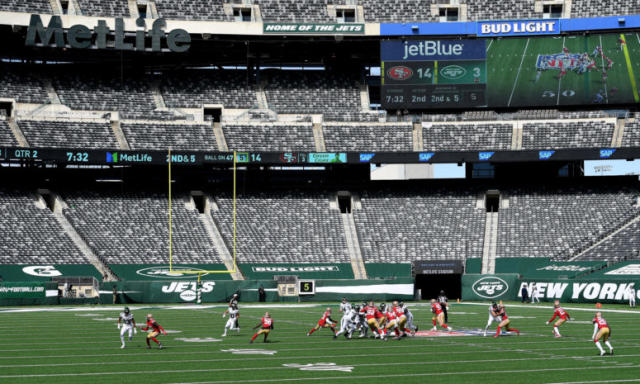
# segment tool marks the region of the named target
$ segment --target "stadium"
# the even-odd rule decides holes
[[[640,279],[640,2],[628,0],[219,0],[1,0],[0,5],[0,305],[0,383],[298,383],[397,380],[407,382],[638,383],[640,314],[635,307]]]

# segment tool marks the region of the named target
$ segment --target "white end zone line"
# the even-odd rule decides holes
[[[511,101],[516,87],[518,82],[519,76],[526,54],[526,53],[530,39],[528,37],[523,53],[520,65],[519,66],[515,81],[509,98],[507,106],[510,106]]]
[[[576,311],[593,312],[599,311],[600,312],[635,314],[640,315],[640,311],[627,310],[605,309],[593,309],[563,306],[564,310],[565,309]],[[519,308],[525,308],[538,309],[551,310],[554,308],[551,306],[539,306],[531,305],[513,304],[509,304],[508,307]],[[488,306],[488,303],[481,303],[461,302],[454,305],[477,305]]]

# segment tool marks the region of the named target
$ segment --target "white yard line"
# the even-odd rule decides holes
[[[606,70],[604,62],[604,49],[602,41],[602,36],[600,35],[599,37],[600,41],[600,46],[602,51],[601,58],[603,74]],[[605,94],[605,98],[607,105],[608,103],[608,94],[607,85],[606,81],[603,81]]]
[[[528,37],[523,53],[516,77],[508,102],[507,106],[510,106],[512,98],[518,82],[519,76],[526,54],[526,53],[530,39]]]
[[[277,366],[279,367],[260,367],[226,368],[196,369],[136,371],[112,372],[55,373],[41,374],[13,375],[0,375],[0,378],[20,378],[43,377],[70,377],[87,376],[120,375],[159,374],[209,372],[223,372],[265,370],[287,370],[292,368]],[[483,371],[469,371],[443,372],[416,374],[403,374],[404,377],[409,376],[449,376],[494,373],[524,373],[554,371],[560,371],[583,370],[588,367],[582,366],[580,367],[548,368],[524,370],[496,370],[490,367]],[[422,365],[426,362],[419,361],[417,362],[405,362],[389,363],[385,362],[383,366]],[[640,365],[631,365],[625,366],[613,365],[609,366],[598,367],[598,369],[608,369],[612,368],[619,369],[635,369],[640,368]],[[349,366],[358,367],[380,367],[380,363],[368,363],[364,364],[349,364]],[[396,374],[387,376],[382,375],[358,377],[352,376],[348,378],[385,377],[396,377],[399,375]],[[281,381],[281,379],[266,379],[264,380],[243,380],[240,382]],[[486,360],[493,362],[505,361],[505,359]],[[309,378],[299,378],[295,380],[309,380]],[[442,361],[432,362],[435,364],[442,364]],[[227,383],[235,381],[220,381],[220,383]],[[520,360],[535,360],[531,358],[527,359],[517,359]],[[329,378],[316,378],[324,380]],[[473,361],[482,362],[479,359]],[[557,357],[547,359],[557,359]]]
[[[160,360],[126,361],[100,362],[100,365],[137,365],[141,363],[148,364],[187,363],[221,362],[238,361],[237,357],[233,358],[221,359],[203,359],[181,360]],[[591,360],[590,358],[559,355],[553,355],[540,351],[540,354],[544,354],[544,357],[509,358],[472,360],[456,360],[456,363],[486,363],[512,361],[545,360],[571,359],[576,360]],[[22,368],[45,367],[82,366],[95,366],[96,362],[89,362],[85,363],[50,363],[46,364],[0,365],[0,368]],[[272,356],[261,358],[252,358],[252,361],[270,361],[300,359],[314,359],[318,356],[296,356],[292,357]],[[419,362],[405,362],[389,364],[407,365],[422,364],[426,365],[437,364],[441,364],[443,361],[421,361]],[[341,358],[368,357],[381,357],[381,354],[359,354],[335,356]],[[433,355],[433,350],[421,353],[403,353],[403,356]],[[621,357],[638,357],[640,354],[630,354],[626,355],[615,355],[616,358]],[[245,368],[232,368],[238,370],[242,370]],[[593,360],[597,360],[598,356],[594,356]],[[598,360],[602,362],[607,360]]]
[[[559,105],[560,98],[560,94],[561,88],[562,77],[561,77],[558,82],[557,101],[556,105]],[[565,37],[563,37],[562,50],[564,53],[565,43]],[[564,68],[561,69],[561,70],[562,71]]]
[[[175,384],[221,384],[272,382],[308,381],[324,381],[340,379],[350,379],[348,380],[358,379],[399,378],[397,373],[392,375],[379,375],[357,376],[312,377],[300,378],[263,379],[232,381],[234,380],[214,381],[172,383]],[[492,373],[492,372],[504,374],[505,373],[524,373],[543,372],[566,371],[584,370],[586,368],[567,367],[569,368],[552,368],[521,370],[505,370],[483,371],[442,372],[426,373],[415,373],[417,374],[404,373],[399,376],[404,378],[409,377],[449,376],[464,375],[474,375]],[[640,367],[640,365],[635,366],[623,367],[612,366],[610,367],[600,367],[597,369],[630,368],[635,368]]]
[[[486,49],[486,52],[488,52],[493,42],[493,39],[491,39],[489,44]]]

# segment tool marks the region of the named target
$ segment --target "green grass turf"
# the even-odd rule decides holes
[[[498,338],[475,336],[419,338],[383,341],[370,339],[333,339],[328,330],[320,330],[310,337],[304,336],[321,316],[324,306],[300,307],[294,305],[268,309],[275,320],[275,329],[270,336],[271,342],[248,344],[254,326],[265,310],[241,303],[240,334],[233,332],[221,341],[208,343],[190,343],[175,339],[181,337],[220,338],[226,319],[221,318],[223,306],[201,308],[132,306],[136,319],[142,323],[145,313],[152,312],[159,323],[169,330],[182,331],[160,337],[167,349],[145,350],[143,334],[139,332],[125,350],[121,350],[116,321],[98,321],[93,319],[117,317],[121,307],[75,307],[84,311],[62,311],[55,307],[49,312],[8,312],[6,308],[0,311],[0,327],[3,335],[0,344],[0,383],[152,383],[205,382],[209,383],[262,382],[276,383],[287,382],[351,383],[358,382],[445,383],[486,383],[497,382],[520,383],[543,383],[629,380],[638,379],[640,370],[640,311],[631,313],[603,313],[612,327],[615,355],[600,357],[591,340],[593,305],[567,304],[567,308],[582,308],[590,311],[568,310],[578,322],[565,324],[561,329],[565,338],[553,339],[550,326],[544,326],[552,313],[550,303],[522,307],[506,304],[514,327],[521,330],[522,335]],[[482,329],[487,322],[487,305],[452,304],[449,323],[456,329]],[[332,363],[353,367],[352,372],[328,371],[302,371],[282,364]],[[431,315],[425,303],[412,304],[412,310],[421,329],[429,329]],[[234,355],[220,350],[256,348],[278,351],[275,355]],[[623,305],[605,305],[603,309],[626,310]],[[87,318],[86,314],[100,314]]]
[[[634,103],[634,95],[629,76],[626,60],[618,42],[619,34],[588,35],[586,36],[524,38],[512,39],[496,39],[487,43],[488,93],[489,105],[519,107],[593,104],[597,94],[601,90],[605,99],[604,104]],[[571,71],[558,81],[559,70],[547,70],[541,74],[540,79],[536,81],[536,62],[538,54],[552,54],[561,53],[563,47],[569,48],[570,53],[592,53],[596,46],[602,46],[606,56],[613,60],[613,67],[607,71],[608,77],[606,84],[602,78],[602,68],[608,64],[598,56],[596,62],[600,71],[590,71],[581,75]],[[640,78],[640,36],[635,33],[625,34],[631,65],[637,85]]]

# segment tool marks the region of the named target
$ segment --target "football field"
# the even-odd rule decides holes
[[[317,304],[260,306],[240,303],[240,332],[222,338],[224,305],[182,306],[130,306],[136,320],[143,325],[146,313],[153,313],[154,317],[170,334],[159,337],[166,348],[146,350],[143,332],[139,331],[125,349],[121,349],[116,320],[123,307],[45,307],[0,309],[0,325],[2,332],[0,355],[0,383],[308,383],[398,382],[403,383],[608,383],[640,381],[640,311],[630,310],[622,305],[603,305],[603,315],[611,326],[615,355],[599,356],[592,340],[594,305],[569,304],[564,307],[575,319],[560,328],[564,338],[552,338],[551,326],[544,326],[553,313],[550,303],[523,305],[505,302],[513,326],[522,332],[521,336],[507,335],[496,339],[479,335],[478,328],[484,328],[488,315],[488,303],[453,304],[450,309],[450,323],[455,332],[426,332],[427,336],[384,341],[371,339],[333,339],[329,330],[322,329],[307,338],[306,333],[319,319],[326,305]],[[267,343],[262,343],[261,336],[250,346],[252,330],[266,310],[270,312],[276,323]],[[410,305],[421,331],[431,328],[431,314],[424,302]],[[335,319],[340,319],[337,303],[332,305]]]
[[[488,98],[489,106],[526,107],[596,104],[620,104],[640,102],[638,87],[640,83],[640,36],[637,32],[625,34],[596,34],[583,36],[544,37],[505,39],[494,39],[487,42]],[[581,71],[577,69],[577,62],[586,53],[594,65],[588,69]],[[566,69],[566,74],[561,76],[562,68]],[[602,49],[600,54],[598,47]]]

